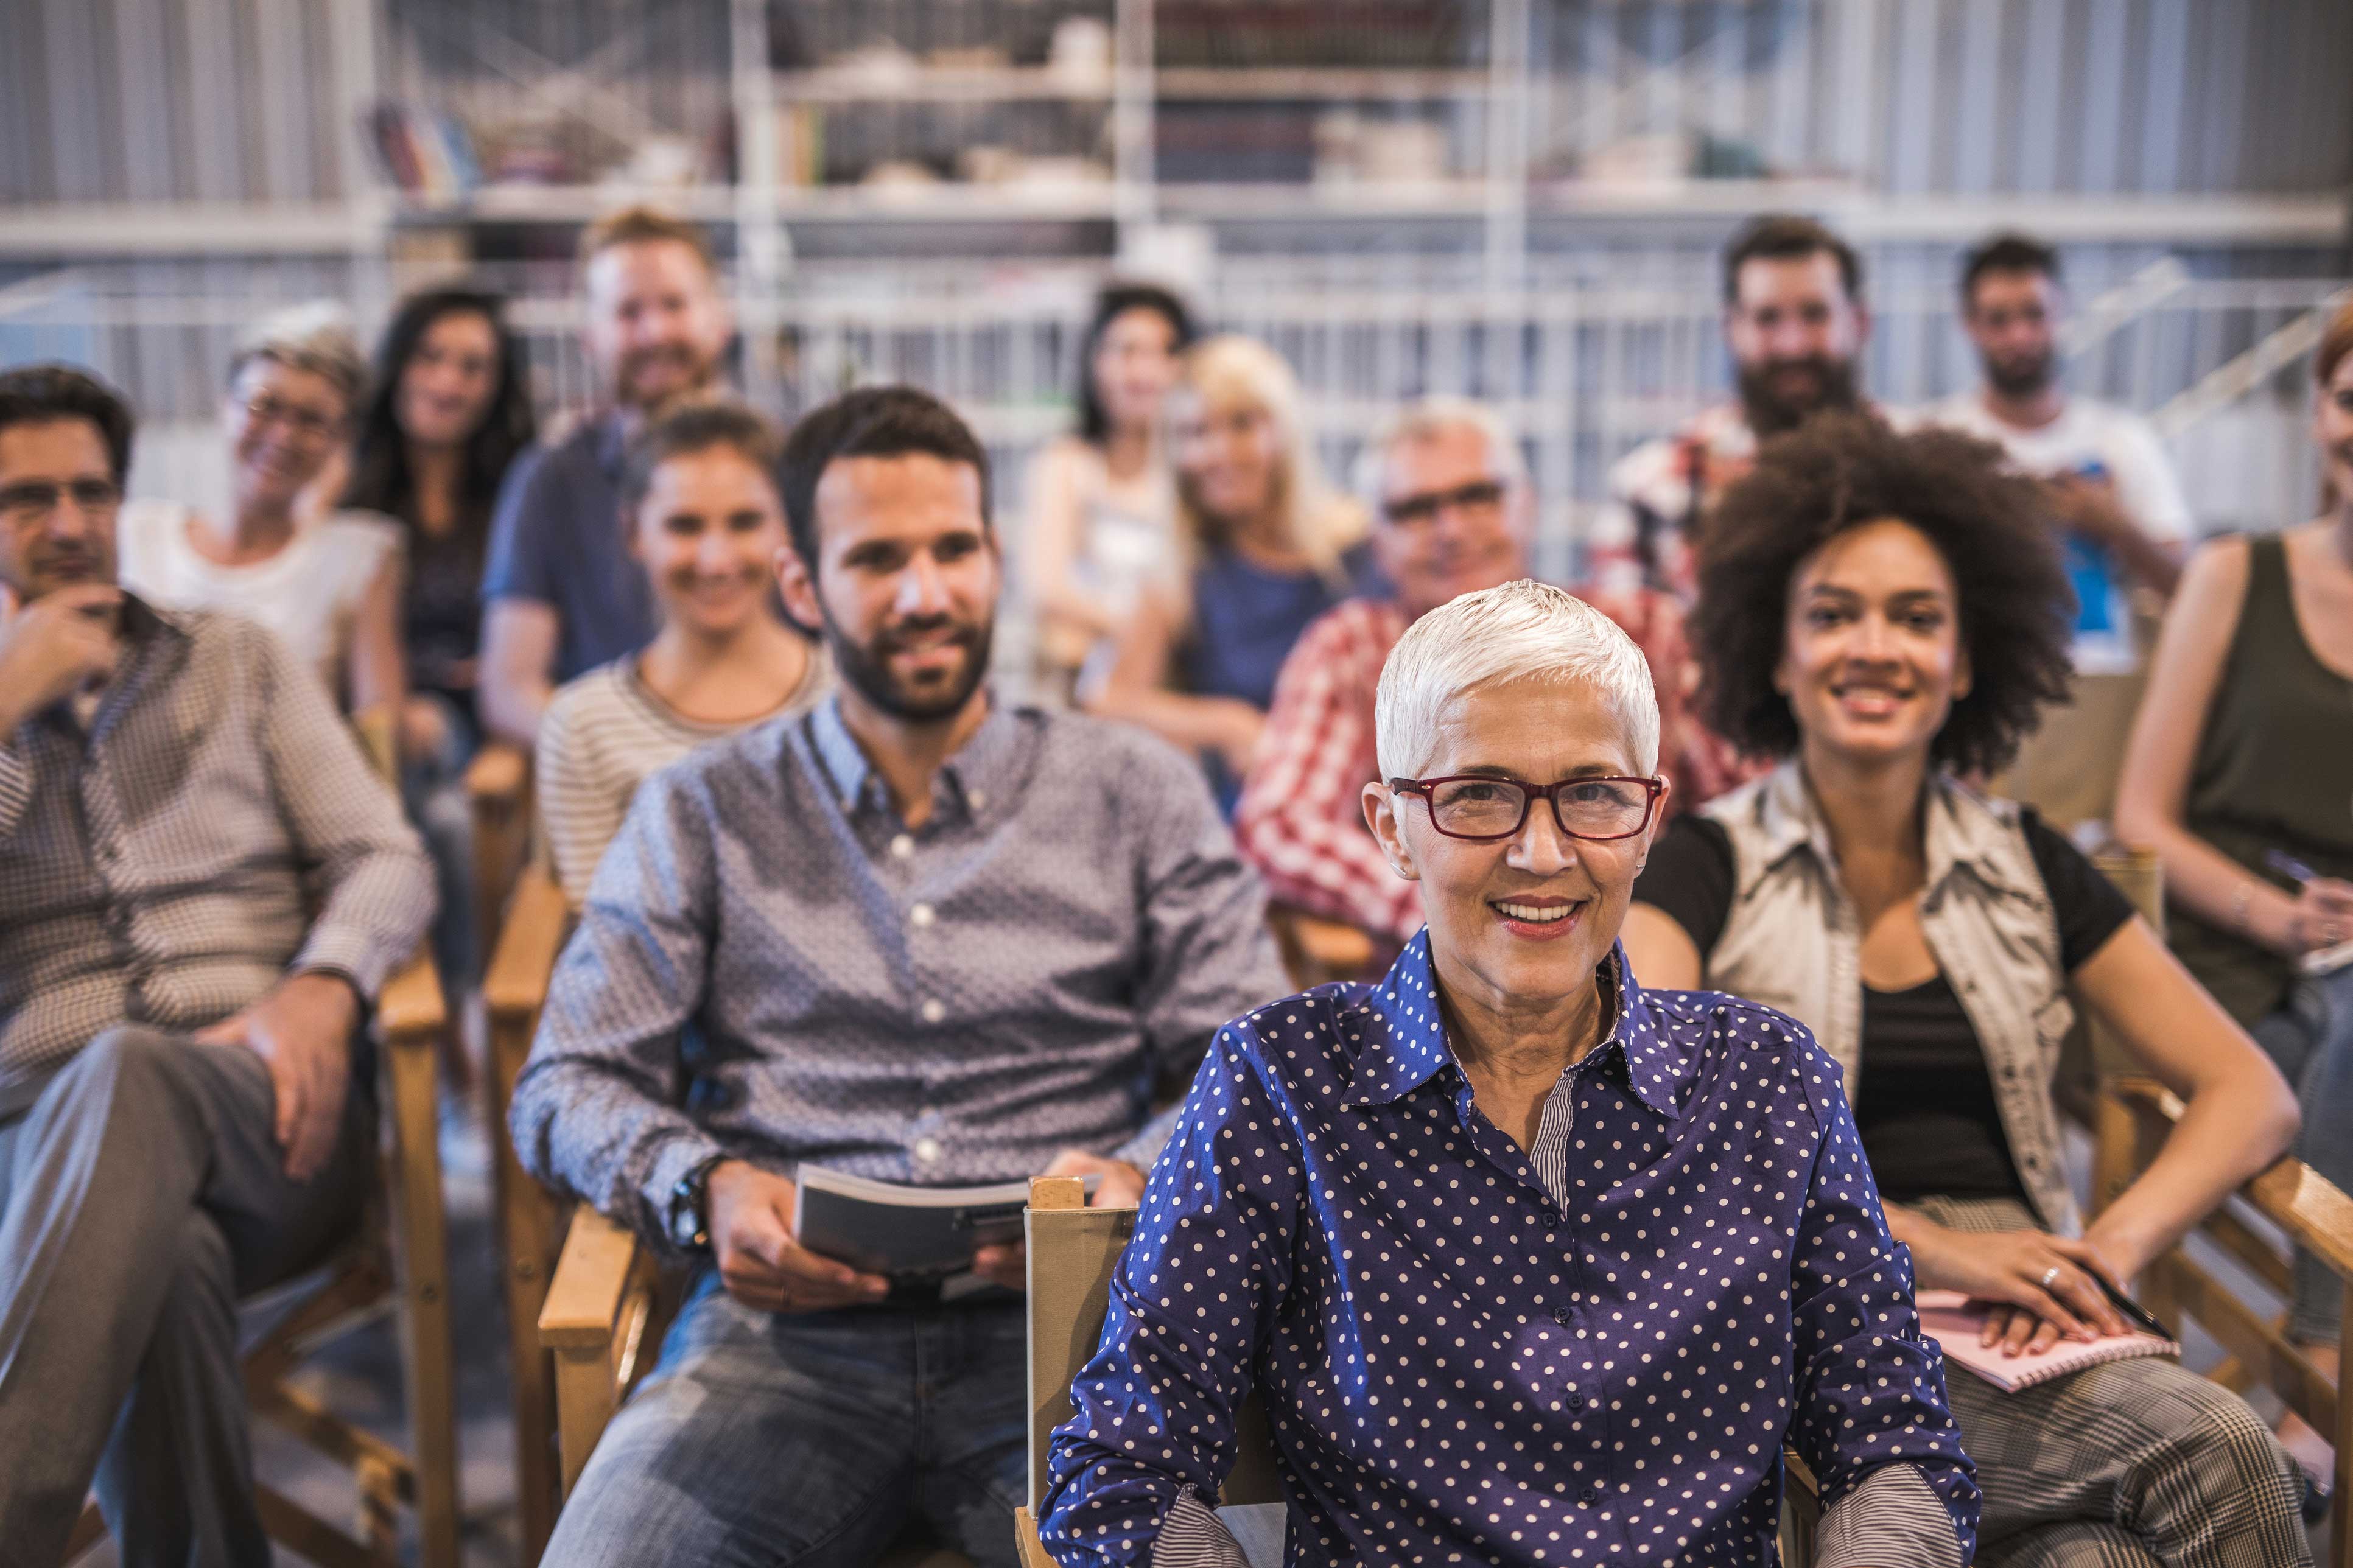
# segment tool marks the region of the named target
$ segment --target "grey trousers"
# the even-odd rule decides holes
[[[2303,1482],[2296,1467],[2242,1399],[2170,1360],[2150,1358],[2093,1366],[2064,1379],[2007,1394],[1956,1365],[1947,1369],[1947,1393],[1984,1497],[1977,1563],[1980,1568],[2296,1568],[2313,1562],[2301,1515]],[[1926,1198],[1913,1205],[1938,1223],[1963,1231],[2024,1229],[2034,1222],[2023,1205],[2010,1201]]]
[[[54,1077],[25,1114],[0,1127],[0,1568],[56,1568],[92,1483],[124,1565],[268,1565],[271,1555],[257,1516],[237,1351],[237,1300],[311,1266],[356,1223],[374,1144],[373,1096],[356,1062],[343,1135],[327,1168],[304,1184],[289,1181],[273,1131],[274,1094],[266,1065],[250,1051],[126,1026],[103,1032]]]

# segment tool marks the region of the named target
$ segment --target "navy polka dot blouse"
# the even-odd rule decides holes
[[[1837,1554],[1876,1564],[1968,1561],[1979,1499],[1946,1396],[1941,1355],[1918,1331],[1908,1253],[1891,1239],[1832,1060],[1788,1016],[1722,994],[1637,990],[1620,948],[1611,957],[1612,1028],[1555,1089],[1532,1156],[1482,1116],[1444,1037],[1423,932],[1377,985],[1328,985],[1258,1010],[1220,1031],[1158,1162],[1117,1273],[1100,1347],[1074,1385],[1075,1416],[1054,1433],[1040,1533],[1060,1563],[1149,1563],[1165,1521],[1198,1516],[1230,1466],[1234,1413],[1248,1390],[1261,1393],[1286,1476],[1290,1562],[1757,1564],[1773,1563],[1785,1440],[1802,1455],[1823,1487],[1825,1557],[1840,1505],[1859,1489],[1916,1497],[1935,1540],[1854,1542]]]

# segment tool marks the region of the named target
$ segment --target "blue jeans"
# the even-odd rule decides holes
[[[2298,984],[2283,1008],[2256,1021],[2250,1032],[2280,1068],[2298,1095],[2304,1123],[2295,1152],[2304,1163],[2343,1190],[2353,1191],[2353,966]],[[2299,1248],[2295,1259],[2289,1329],[2292,1338],[2308,1344],[2337,1344],[2341,1335],[2341,1285],[2336,1275],[2319,1259]]]
[[[709,1266],[699,1271],[654,1371],[607,1427],[564,1510],[544,1560],[550,1568],[675,1563],[863,1568],[918,1518],[937,1540],[987,1568],[1018,1568],[1012,1514],[1026,1494],[1026,1312],[1018,1300],[951,1308],[869,1308],[805,1315],[767,1314],[735,1302]]]

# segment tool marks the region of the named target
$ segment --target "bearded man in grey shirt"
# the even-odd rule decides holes
[[[375,1111],[355,1031],[382,984],[415,951],[434,909],[430,867],[391,793],[372,773],[313,671],[262,627],[227,616],[161,612],[115,586],[114,526],[132,436],[131,413],[113,393],[80,372],[51,364],[0,374],[0,1566],[53,1568],[93,1482],[124,1564],[265,1563],[237,1358],[237,1298],[306,1268],[356,1225],[374,1152]]]
[[[1288,990],[1264,925],[1262,899],[1191,762],[1141,731],[997,701],[984,683],[1001,570],[983,447],[950,409],[911,387],[856,391],[804,417],[788,442],[779,479],[794,545],[778,559],[782,595],[797,618],[823,629],[842,688],[816,710],[707,745],[647,782],[599,868],[513,1099],[512,1123],[523,1165],[698,1266],[656,1372],[607,1430],[549,1545],[550,1564],[726,1561],[748,1550],[800,1564],[869,1563],[913,1515],[981,1564],[1016,1563],[1011,1515],[1025,1489],[1025,1349],[1018,1249],[986,1248],[977,1263],[997,1288],[954,1299],[902,1289],[801,1248],[794,1237],[795,1173],[805,1163],[920,1186],[1092,1173],[1097,1204],[1133,1205],[1166,1129],[1149,1110],[1189,1079],[1219,1026]]]

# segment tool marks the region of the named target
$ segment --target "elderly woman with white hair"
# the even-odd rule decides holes
[[[343,308],[319,300],[277,312],[258,322],[240,342],[229,363],[219,424],[228,449],[228,506],[215,512],[174,502],[141,501],[124,507],[118,526],[121,584],[159,605],[234,613],[265,625],[321,676],[340,708],[398,712],[406,688],[399,626],[403,544],[398,525],[380,514],[356,510],[319,511],[303,504],[343,450],[365,388],[366,363]]]
[[[1378,984],[1327,985],[1260,1009],[1222,1029],[1193,1084],[1115,1276],[1101,1345],[1073,1387],[1076,1415],[1053,1434],[1040,1537],[1063,1564],[1240,1562],[1211,1507],[1233,1457],[1236,1409],[1253,1389],[1266,1406],[1284,1478],[1293,1561],[1772,1563],[1786,1441],[1808,1460],[1826,1502],[1816,1563],[1829,1568],[1964,1563],[1973,1547],[1978,1494],[1947,1405],[1939,1354],[1918,1332],[1907,1258],[1892,1241],[1832,1064],[1799,1024],[1722,994],[1643,991],[1616,940],[1668,785],[1656,776],[1659,712],[1641,656],[1610,621],[1567,594],[1523,580],[1455,599],[1409,627],[1381,673],[1376,715],[1382,780],[1365,787],[1366,816],[1397,874],[1418,883],[1428,924]]]

